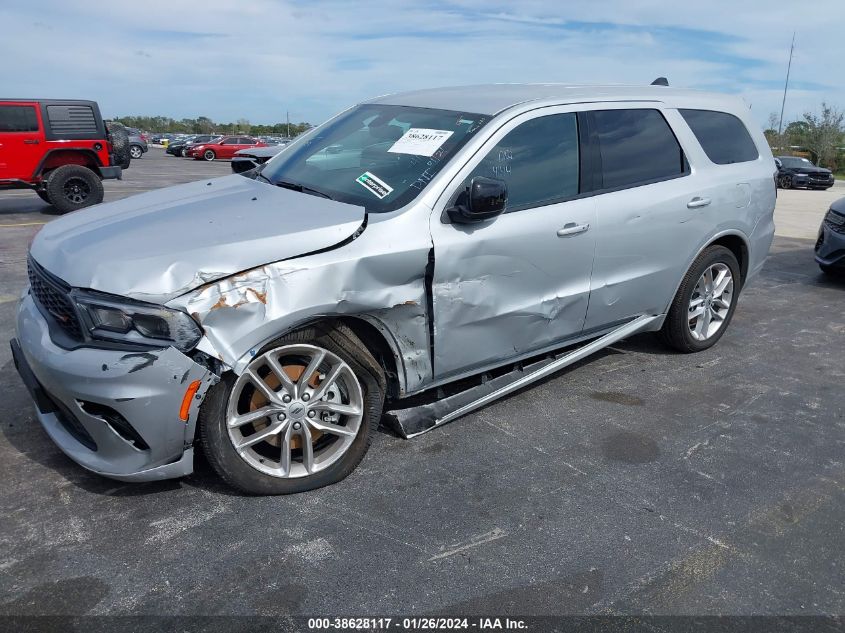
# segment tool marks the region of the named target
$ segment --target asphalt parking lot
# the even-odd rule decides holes
[[[827,192],[781,191],[778,204],[779,233],[763,273],[744,291],[730,330],[716,347],[701,354],[684,356],[667,351],[650,335],[636,336],[531,388],[410,442],[381,432],[359,469],[338,485],[293,497],[257,498],[239,496],[220,483],[202,460],[191,478],[160,483],[125,484],[91,475],[63,456],[37,424],[29,397],[14,370],[7,342],[13,335],[15,300],[25,283],[25,249],[40,225],[55,218],[41,199],[28,192],[0,193],[0,545],[0,614],[268,614],[630,614],[842,614],[845,610],[845,353],[845,284],[824,279],[812,259],[812,242],[829,201],[845,194],[841,184]],[[124,181],[106,181],[106,201],[154,188],[229,173],[228,162],[203,163],[169,157],[155,147],[127,171]]]

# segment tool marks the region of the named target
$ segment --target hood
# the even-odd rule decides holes
[[[811,166],[792,167],[784,166],[783,168],[784,170],[796,173],[818,174],[819,173],[827,175],[832,174],[831,170],[810,165]]]
[[[287,146],[283,145],[279,145],[275,146],[267,146],[261,147],[257,146],[252,148],[244,149],[235,152],[235,156],[252,156],[261,158],[274,156],[283,150]]]
[[[164,303],[200,285],[261,265],[332,247],[352,236],[365,220],[364,208],[286,189],[237,175],[157,190],[77,211],[47,224],[37,235],[31,246],[31,256],[42,266],[74,287],[87,288],[153,302]]]

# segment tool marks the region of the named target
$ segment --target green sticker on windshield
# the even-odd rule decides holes
[[[393,188],[388,185],[370,172],[366,172],[356,179],[357,182],[369,190],[379,199],[383,199],[393,191]]]

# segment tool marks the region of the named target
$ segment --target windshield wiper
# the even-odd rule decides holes
[[[255,179],[260,179],[268,183],[268,184],[272,184],[270,180],[266,177],[262,175],[260,171],[259,171],[255,173]]]
[[[307,194],[314,195],[332,200],[331,196],[319,190],[297,183],[285,181],[277,181],[274,185],[284,188]]]

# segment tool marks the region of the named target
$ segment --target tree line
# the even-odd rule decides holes
[[[769,127],[764,132],[774,154],[789,154],[799,152],[809,154],[813,163],[837,171],[845,171],[845,113],[841,110],[822,102],[819,112],[805,112],[801,118],[790,122],[784,126],[780,124],[778,113],[772,113],[769,118]]]
[[[243,118],[231,123],[218,123],[205,116],[200,116],[196,118],[185,118],[178,120],[164,116],[122,116],[114,120],[128,127],[137,128],[143,131],[155,133],[224,134],[281,135],[293,137],[309,129],[314,126],[306,122],[294,123],[254,124]]]

